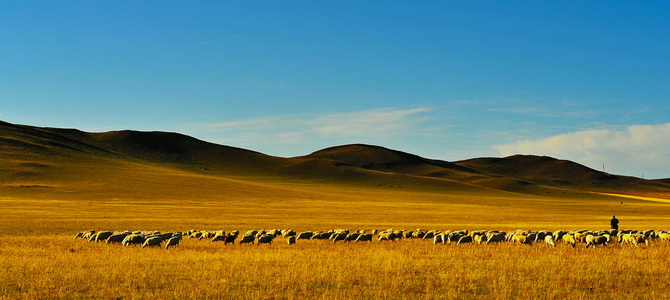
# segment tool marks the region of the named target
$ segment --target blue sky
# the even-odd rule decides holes
[[[267,1],[1,1],[0,14],[0,119],[14,123],[41,126],[76,128],[93,132],[125,129],[175,131],[212,142],[245,148],[277,156],[299,156],[330,146],[352,143],[376,144],[432,158],[452,161],[483,156],[504,156],[517,153],[545,155],[571,160],[613,173],[649,178],[670,178],[670,3],[655,1]]]

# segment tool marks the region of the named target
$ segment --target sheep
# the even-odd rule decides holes
[[[296,234],[296,232],[291,229],[285,229],[287,230],[282,230],[282,235],[285,239],[286,238],[290,236],[295,236]]]
[[[623,236],[627,234],[642,234],[638,231],[634,230],[623,230],[618,232],[617,237],[618,242],[621,243],[623,242]]]
[[[163,241],[162,237],[154,236],[146,239],[142,245],[142,248],[153,246],[160,246],[160,245]]]
[[[473,240],[472,236],[468,235],[460,237],[460,238],[457,243],[457,245],[468,243],[472,243],[473,241]]]
[[[556,247],[556,244],[554,238],[551,234],[546,234],[544,238],[545,243],[553,247]]]
[[[531,231],[518,229],[517,230],[510,232],[506,235],[506,241],[513,241],[514,237],[517,235],[522,235],[526,236],[531,233],[529,232]]]
[[[635,234],[623,233],[625,234],[621,234],[619,239],[619,243],[623,244],[628,243],[635,245],[637,244],[637,240],[634,235]]]
[[[106,239],[106,244],[117,243],[122,243],[122,242],[125,238],[127,236],[131,233],[129,232],[125,232],[121,233],[117,233],[110,236]]]
[[[225,240],[227,236],[225,235],[218,235],[214,237],[211,240],[211,242],[224,241],[225,241]]]
[[[439,233],[439,232],[435,230],[431,230],[427,232],[426,233],[423,237],[423,239],[427,239],[427,240],[435,238],[433,237]]]
[[[91,235],[87,238],[88,242],[91,242],[95,241],[96,237],[97,237],[98,233],[93,233],[95,234]]]
[[[95,230],[90,230],[84,234],[83,238],[88,240],[89,239],[94,236],[98,232]]]
[[[238,234],[230,234],[226,236],[224,241],[224,245],[230,244],[234,244],[235,239],[236,241],[237,235]]]
[[[413,232],[409,233],[409,234],[408,238],[412,238],[421,239],[425,236],[426,233],[420,229],[418,229]]]
[[[395,233],[391,232],[383,232],[379,234],[378,239],[379,242],[386,241],[395,241],[395,240],[397,237]]]
[[[611,229],[603,231],[608,234],[612,237],[617,236],[618,232],[618,230],[616,229]]]
[[[126,246],[133,245],[142,245],[145,241],[146,239],[144,235],[138,234],[130,234],[123,239],[122,244],[122,245]]]
[[[451,238],[452,232],[450,231],[446,231],[441,234],[441,240],[442,244],[452,243],[451,242]]]
[[[320,231],[316,231],[310,232],[311,231],[306,232],[302,232],[297,235],[299,236],[303,235],[304,237],[303,239],[317,240],[324,239],[329,239],[332,233],[333,232],[328,232],[321,230]]]
[[[346,242],[352,241],[356,241],[356,240],[361,234],[356,232],[355,233],[351,233],[346,236],[344,240]]]
[[[318,232],[314,232],[313,236],[309,239],[315,239],[319,240],[328,239],[332,238],[335,234],[334,232],[330,231],[326,232],[324,231],[320,231]]]
[[[487,241],[487,239],[486,235],[482,234],[477,234],[475,235],[474,236],[474,242],[476,242],[478,244],[482,244],[482,243]]]
[[[501,232],[495,233],[496,232],[492,232],[488,234],[487,233],[487,238],[485,244],[488,245],[489,243],[500,242],[504,241],[506,236],[506,234],[505,232]]]
[[[404,238],[404,235],[408,234],[411,232],[401,230],[393,229],[388,229],[382,232],[392,233],[394,234],[396,239],[400,239]]]
[[[660,236],[662,233],[666,233],[668,231],[660,230],[656,230],[654,233],[654,236],[655,234],[656,238],[660,238]]]
[[[302,239],[309,239],[313,237],[313,232],[309,231],[304,231],[306,232],[300,232],[299,235],[298,233],[296,238],[297,240]]]
[[[181,239],[181,236],[176,236],[167,240],[167,241],[165,245],[165,249],[167,249],[170,247],[176,247],[179,243]]]
[[[643,233],[647,239],[651,239],[652,240],[657,238],[658,237],[655,231],[653,230],[648,230]]]
[[[202,230],[198,232],[197,231],[194,235],[194,238],[196,238],[199,240],[210,239],[217,235],[214,232],[206,230]]]
[[[567,244],[570,244],[573,248],[575,247],[577,242],[573,234],[571,234],[567,233],[562,236],[562,240]]]
[[[267,230],[261,229],[262,230],[258,230],[256,234],[256,239],[260,238],[260,236],[261,236],[267,232]]]
[[[630,246],[637,246],[642,243],[644,243],[648,246],[649,240],[644,234],[623,234],[621,238],[620,243],[627,243],[632,245]]]
[[[512,241],[516,243],[532,245],[534,239],[524,234],[517,234],[513,236]]]
[[[97,243],[97,242],[105,240],[111,236],[112,234],[113,236],[113,232],[109,231],[102,231],[93,235],[89,240],[89,242],[94,241]]]
[[[440,235],[435,235],[433,238],[433,243],[434,245],[439,244],[443,244],[444,242],[443,237],[447,237],[443,234],[438,234]]]
[[[612,236],[609,234],[606,233],[601,235],[604,236],[606,239],[606,243],[608,244],[612,242]]]
[[[266,243],[268,244],[272,244],[273,240],[275,237],[275,235],[269,234],[262,234],[258,239],[258,243],[256,244],[262,244]]]
[[[574,233],[574,238],[577,243],[586,243],[586,237],[588,234],[588,232],[578,232]]]
[[[94,230],[87,230],[89,231],[84,231],[80,232],[75,235],[75,239],[77,238],[81,238],[87,240],[88,240],[97,232]]]
[[[670,241],[670,232],[651,230],[623,230],[614,232],[610,230],[592,231],[582,230],[564,231],[560,230],[552,232],[542,231],[516,230],[511,232],[485,231],[487,230],[468,231],[464,230],[456,231],[426,230],[418,229],[409,231],[393,229],[389,229],[378,233],[378,241],[393,241],[402,237],[427,240],[432,239],[434,244],[440,244],[453,243],[458,245],[468,243],[487,244],[508,240],[512,242],[532,245],[533,242],[544,241],[549,247],[556,247],[557,243],[562,241],[574,247],[579,243],[584,243],[586,248],[609,244],[613,240],[623,244],[637,246],[643,243],[649,245],[655,239]],[[157,231],[129,231],[119,232],[90,230],[78,232],[74,238],[86,238],[90,241],[98,242],[104,240],[106,244],[119,243],[125,246],[136,245],[144,247],[164,245],[166,249],[177,246],[183,236],[191,238],[197,236],[201,238],[213,235],[212,241],[222,241],[226,244],[234,244],[239,231],[235,230],[227,234],[223,231],[205,231],[191,230],[187,231],[162,233]],[[249,235],[243,237],[240,243],[273,243],[274,239],[280,235],[286,238],[286,242],[290,245],[294,244],[299,239],[331,239],[335,243],[340,241],[371,242],[375,235],[362,230],[337,229],[326,231],[308,231],[296,233],[290,229],[249,231]],[[619,236],[614,236],[610,233],[615,233]]]
[[[216,237],[218,235],[225,235],[226,233],[226,232],[222,230],[220,231],[207,231],[205,235],[205,236],[202,237],[202,239],[210,239]]]
[[[566,233],[567,235],[567,231],[559,230],[552,232],[555,242],[556,241],[562,240],[562,238]]]
[[[239,244],[243,244],[248,243],[254,244],[255,236],[256,235],[246,235],[240,240]]]
[[[595,248],[598,245],[607,245],[608,243],[608,236],[602,235],[587,235],[585,240],[586,244],[585,248],[589,248],[587,247],[592,246]]]
[[[348,234],[346,233],[338,233],[332,236],[331,237],[332,241],[333,239],[333,243],[336,243],[338,241],[344,241],[346,238]]]
[[[475,236],[480,235],[484,235],[486,234],[486,230],[476,230],[474,231],[470,231],[467,235],[471,236],[473,239],[474,241]]]
[[[206,232],[202,232],[199,238],[200,240],[205,239],[210,239],[215,237],[218,235],[217,232],[211,231],[204,231]],[[225,231],[221,231],[218,233],[223,233],[225,236]]]
[[[339,237],[340,235],[344,235],[345,238],[349,233],[350,233],[348,229],[335,229],[334,231],[333,229],[333,234],[330,235],[330,239],[335,239]]]
[[[467,236],[461,231],[457,231],[455,232],[451,232],[447,237],[447,241],[450,245],[452,243],[457,243],[463,236]]]
[[[365,241],[372,242],[373,236],[373,234],[369,233],[365,233],[367,234],[361,234],[356,238],[355,242],[361,242]]]
[[[189,239],[197,239],[195,238],[199,239],[201,237],[202,233],[203,232],[198,231],[194,231],[189,234]]]

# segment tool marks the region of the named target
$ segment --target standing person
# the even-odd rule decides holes
[[[619,221],[615,216],[614,214],[610,222],[611,224],[611,228],[615,230],[618,230],[618,227]]]

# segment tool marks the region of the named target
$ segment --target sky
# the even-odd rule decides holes
[[[117,130],[168,131],[186,134],[203,140],[284,157],[301,156],[331,146],[358,143],[378,145],[434,159],[454,161],[478,157],[502,157],[515,154],[543,155],[570,160],[608,173],[648,178],[670,178],[670,4],[666,1],[180,1],[8,1],[0,1],[0,120],[16,124],[77,129],[92,132]]]

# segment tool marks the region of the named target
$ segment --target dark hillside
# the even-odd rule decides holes
[[[251,180],[270,177],[280,181],[297,180],[335,184],[353,184],[375,187],[406,187],[472,191],[478,189],[488,194],[492,189],[518,193],[541,195],[589,192],[670,195],[670,179],[651,180],[615,175],[595,170],[574,162],[544,156],[516,155],[503,158],[476,158],[457,162],[429,159],[412,154],[373,145],[353,144],[326,148],[301,157],[283,158],[243,149],[211,143],[178,133],[162,132],[145,132],[125,130],[100,133],[89,133],[73,129],[44,128],[0,122],[0,179],[10,185],[40,185],[43,181],[55,186],[63,178],[81,178],[97,180],[89,174],[108,174],[108,180],[117,174],[132,173],[131,168],[140,168],[146,171],[154,168],[169,169],[199,176],[241,176]],[[116,170],[109,174],[110,168]]]
[[[569,185],[588,186],[597,185],[599,182],[617,180],[618,176],[594,170],[585,166],[570,161],[557,159],[545,156],[523,155],[515,155],[503,158],[478,158],[457,162],[456,164],[480,170],[487,174],[494,176],[502,176],[522,179],[534,182],[541,182],[545,184],[558,185]]]
[[[0,138],[2,142],[0,145],[5,150],[6,154],[16,151],[16,154],[24,154],[37,153],[53,155],[66,155],[71,152],[106,152],[105,150],[86,143],[76,138],[69,137],[75,135],[81,136],[85,134],[80,131],[74,130],[56,129],[17,125],[0,121]]]
[[[143,132],[126,130],[101,133],[89,133],[90,142],[125,156],[152,162],[173,164],[202,170],[241,173],[253,173],[282,163],[283,159],[244,149],[210,143],[188,136],[176,133],[164,132]]]
[[[416,155],[379,146],[360,144],[347,145],[331,147],[315,152],[305,157],[314,158],[323,158],[333,160],[350,165],[372,170],[407,173],[408,167],[415,171],[419,171],[420,167],[432,169],[438,168],[444,171],[448,170],[466,172],[473,171],[468,168],[464,167],[445,161],[427,159]],[[419,175],[430,176],[427,174],[418,174],[416,173],[412,175]]]
[[[477,158],[455,162],[456,164],[481,171],[481,173],[491,177],[513,178],[541,185],[575,189],[592,190],[600,191],[604,190],[613,191],[629,190],[648,191],[653,190],[670,191],[670,185],[661,181],[653,181],[632,177],[615,175],[595,170],[574,162],[566,160],[561,160],[546,156],[524,155],[515,155],[503,158]]]

